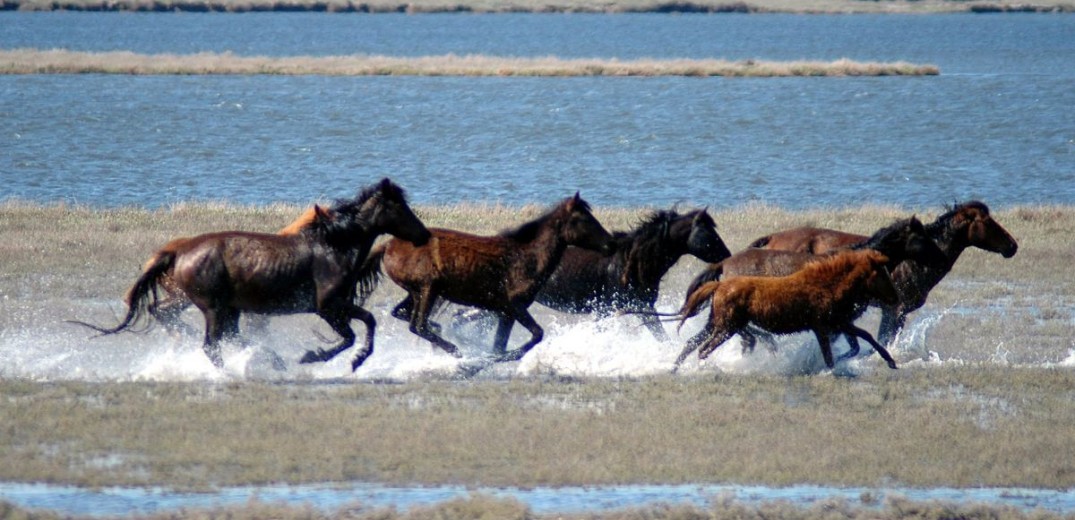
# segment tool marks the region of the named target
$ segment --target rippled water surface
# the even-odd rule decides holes
[[[902,60],[939,65],[942,76],[914,78],[786,78],[780,79],[594,78],[236,77],[152,77],[88,75],[0,76],[0,197],[103,205],[165,205],[176,201],[220,199],[244,203],[303,202],[346,195],[376,176],[392,175],[422,204],[468,201],[547,202],[578,190],[596,205],[639,206],[689,202],[720,207],[760,201],[794,208],[874,202],[920,208],[975,197],[997,206],[1075,202],[1075,15],[814,16],[528,15],[346,15],[275,13],[232,15],[77,13],[0,13],[0,46],[187,53],[209,51],[254,55],[323,55],[365,53],[396,55],[483,54],[514,56],[704,58],[779,60]]]

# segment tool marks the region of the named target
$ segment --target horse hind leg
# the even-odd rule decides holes
[[[203,345],[203,350],[214,365],[222,369],[224,365],[221,350],[220,342],[224,340],[238,337],[240,311],[229,308],[222,308],[218,309],[203,309],[206,323],[205,339]]]

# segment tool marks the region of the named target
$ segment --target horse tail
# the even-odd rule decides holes
[[[748,248],[764,248],[768,245],[772,238],[772,235],[768,235],[757,239],[748,245]]]
[[[714,264],[710,264],[705,270],[695,277],[689,285],[686,291],[686,295],[690,295],[697,291],[700,287],[709,282],[719,281],[723,273],[723,262],[719,262]]]
[[[69,320],[69,322],[85,326],[97,331],[102,335],[111,335],[129,329],[133,325],[144,320],[148,313],[150,306],[159,300],[157,289],[162,279],[173,268],[177,253],[173,250],[161,250],[147,263],[141,275],[127,293],[126,300],[128,307],[128,311],[124,319],[116,327],[106,328],[79,321]]]
[[[371,250],[358,272],[358,281],[357,304],[361,307],[377,288],[382,276],[381,265],[386,249],[386,243],[382,243]]]
[[[690,318],[696,315],[710,300],[719,287],[721,282],[717,281],[711,281],[702,284],[696,289],[689,293],[684,303],[679,312],[680,317],[680,328]]]

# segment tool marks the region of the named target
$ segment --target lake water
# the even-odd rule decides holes
[[[796,16],[792,15],[374,15],[306,13],[221,14],[0,12],[0,46],[155,53],[232,52],[242,55],[438,54],[627,58],[723,58],[728,59],[906,61],[939,65],[938,77],[728,79],[722,78],[488,78],[55,75],[0,77],[0,199],[154,207],[189,200],[224,200],[253,205],[281,201],[300,204],[347,195],[378,177],[391,176],[404,186],[419,205],[465,202],[547,203],[577,191],[597,206],[666,206],[677,203],[730,207],[751,201],[796,208],[877,203],[932,209],[959,199],[981,198],[995,207],[1075,202],[1075,15]]]

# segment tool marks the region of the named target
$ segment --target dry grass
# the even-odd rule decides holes
[[[384,13],[432,13],[455,12],[485,13],[524,12],[612,13],[638,12],[677,13],[930,13],[955,12],[1068,12],[1075,11],[1075,5],[1069,0],[1036,0],[1032,2],[1017,0],[891,0],[883,1],[837,0],[621,0],[611,1],[573,0],[408,0],[234,0],[3,0],[4,9],[33,10],[152,11],[161,12],[179,11],[202,12],[297,11]]]
[[[876,76],[938,75],[940,70],[936,66],[905,63],[856,62],[845,59],[828,62],[801,61],[783,62],[674,59],[665,60],[567,59],[553,57],[513,58],[477,55],[459,56],[453,55],[418,57],[367,56],[363,55],[318,57],[310,56],[291,57],[237,56],[231,53],[203,53],[188,55],[163,54],[147,55],[124,51],[104,52],[85,52],[61,50],[16,49],[0,51],[0,74],[22,74],[79,73],[169,75],[212,74],[333,75],[356,76],[393,75],[424,76],[678,76],[705,77]]]

